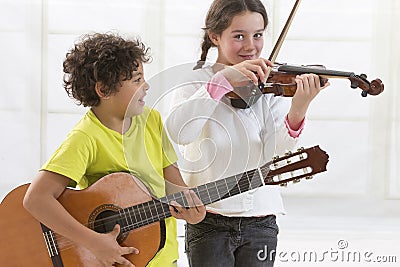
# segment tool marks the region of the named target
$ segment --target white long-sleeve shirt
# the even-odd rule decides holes
[[[289,111],[290,99],[265,94],[249,108],[243,109],[232,108],[229,98],[224,97],[219,101],[214,100],[207,91],[205,85],[214,74],[210,66],[199,70],[193,71],[193,75],[181,86],[174,91],[172,107],[165,124],[171,139],[183,148],[183,159],[179,163],[182,174],[188,186],[193,187],[221,179],[260,167],[269,161],[276,155],[282,155],[286,152],[296,147],[298,139],[290,136],[284,122],[286,115]],[[217,202],[207,206],[207,210],[227,216],[241,216],[245,217],[284,213],[284,209],[278,186],[264,186]]]

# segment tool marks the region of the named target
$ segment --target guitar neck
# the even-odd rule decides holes
[[[263,180],[259,173],[258,168],[241,174],[236,175],[223,179],[212,182],[196,187],[193,191],[198,195],[200,199],[205,205],[213,203],[218,201],[224,199],[246,192],[250,190],[255,189],[264,185]]]
[[[285,156],[275,158],[258,169],[254,169],[246,172],[223,179],[201,185],[192,189],[200,199],[204,205],[207,205],[260,187],[266,185],[284,185],[291,181],[296,182],[303,178],[310,179],[314,174],[326,171],[326,167],[329,158],[325,151],[321,150],[318,145],[307,149],[300,148],[297,152],[286,153]],[[122,231],[129,231],[172,216],[169,210],[169,202],[174,201],[185,207],[189,207],[183,192],[177,193],[136,205],[125,209],[119,210],[119,223],[121,223]]]
[[[178,192],[161,198],[156,199],[120,210],[119,212],[121,228],[124,233],[146,225],[162,220],[171,216],[169,209],[169,202],[174,201],[185,207],[189,207],[186,198],[182,192]],[[260,175],[259,170],[255,169],[241,174],[232,176],[227,178],[204,184],[192,189],[200,199],[204,205],[207,205],[232,196],[263,186],[263,179]],[[266,176],[269,171],[260,167],[261,172]]]

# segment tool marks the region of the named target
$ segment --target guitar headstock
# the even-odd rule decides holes
[[[301,148],[294,152],[289,152],[284,155],[286,156],[274,157],[273,160],[264,165],[269,170],[263,177],[266,185],[277,185],[286,186],[288,182],[292,181],[295,182],[299,182],[301,178],[311,179],[314,174],[326,171],[327,164],[329,160],[329,155],[318,146],[315,146],[307,149]]]

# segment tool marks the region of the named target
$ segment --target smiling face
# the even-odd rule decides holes
[[[144,98],[147,94],[146,92],[150,87],[144,79],[144,75],[142,63],[140,63],[138,69],[134,71],[131,80],[126,80],[121,82],[121,86],[119,87],[117,92],[112,96],[115,107],[119,115],[126,117],[131,117],[136,115],[140,115],[143,111],[145,103]]]
[[[210,38],[214,44],[218,47],[218,54],[217,63],[228,65],[234,65],[246,60],[259,58],[264,44],[263,36],[264,32],[264,19],[260,13],[247,11],[233,17],[232,21],[229,27],[223,31],[221,35],[210,33]]]

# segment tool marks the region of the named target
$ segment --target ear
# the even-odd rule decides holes
[[[220,35],[219,35],[215,33],[210,33],[212,32],[208,33],[208,35],[212,43],[216,46],[220,45],[219,44]]]
[[[96,92],[99,97],[103,99],[108,99],[109,97],[110,96],[106,96],[102,90],[103,87],[104,89],[104,85],[100,82],[96,82],[95,89]]]

